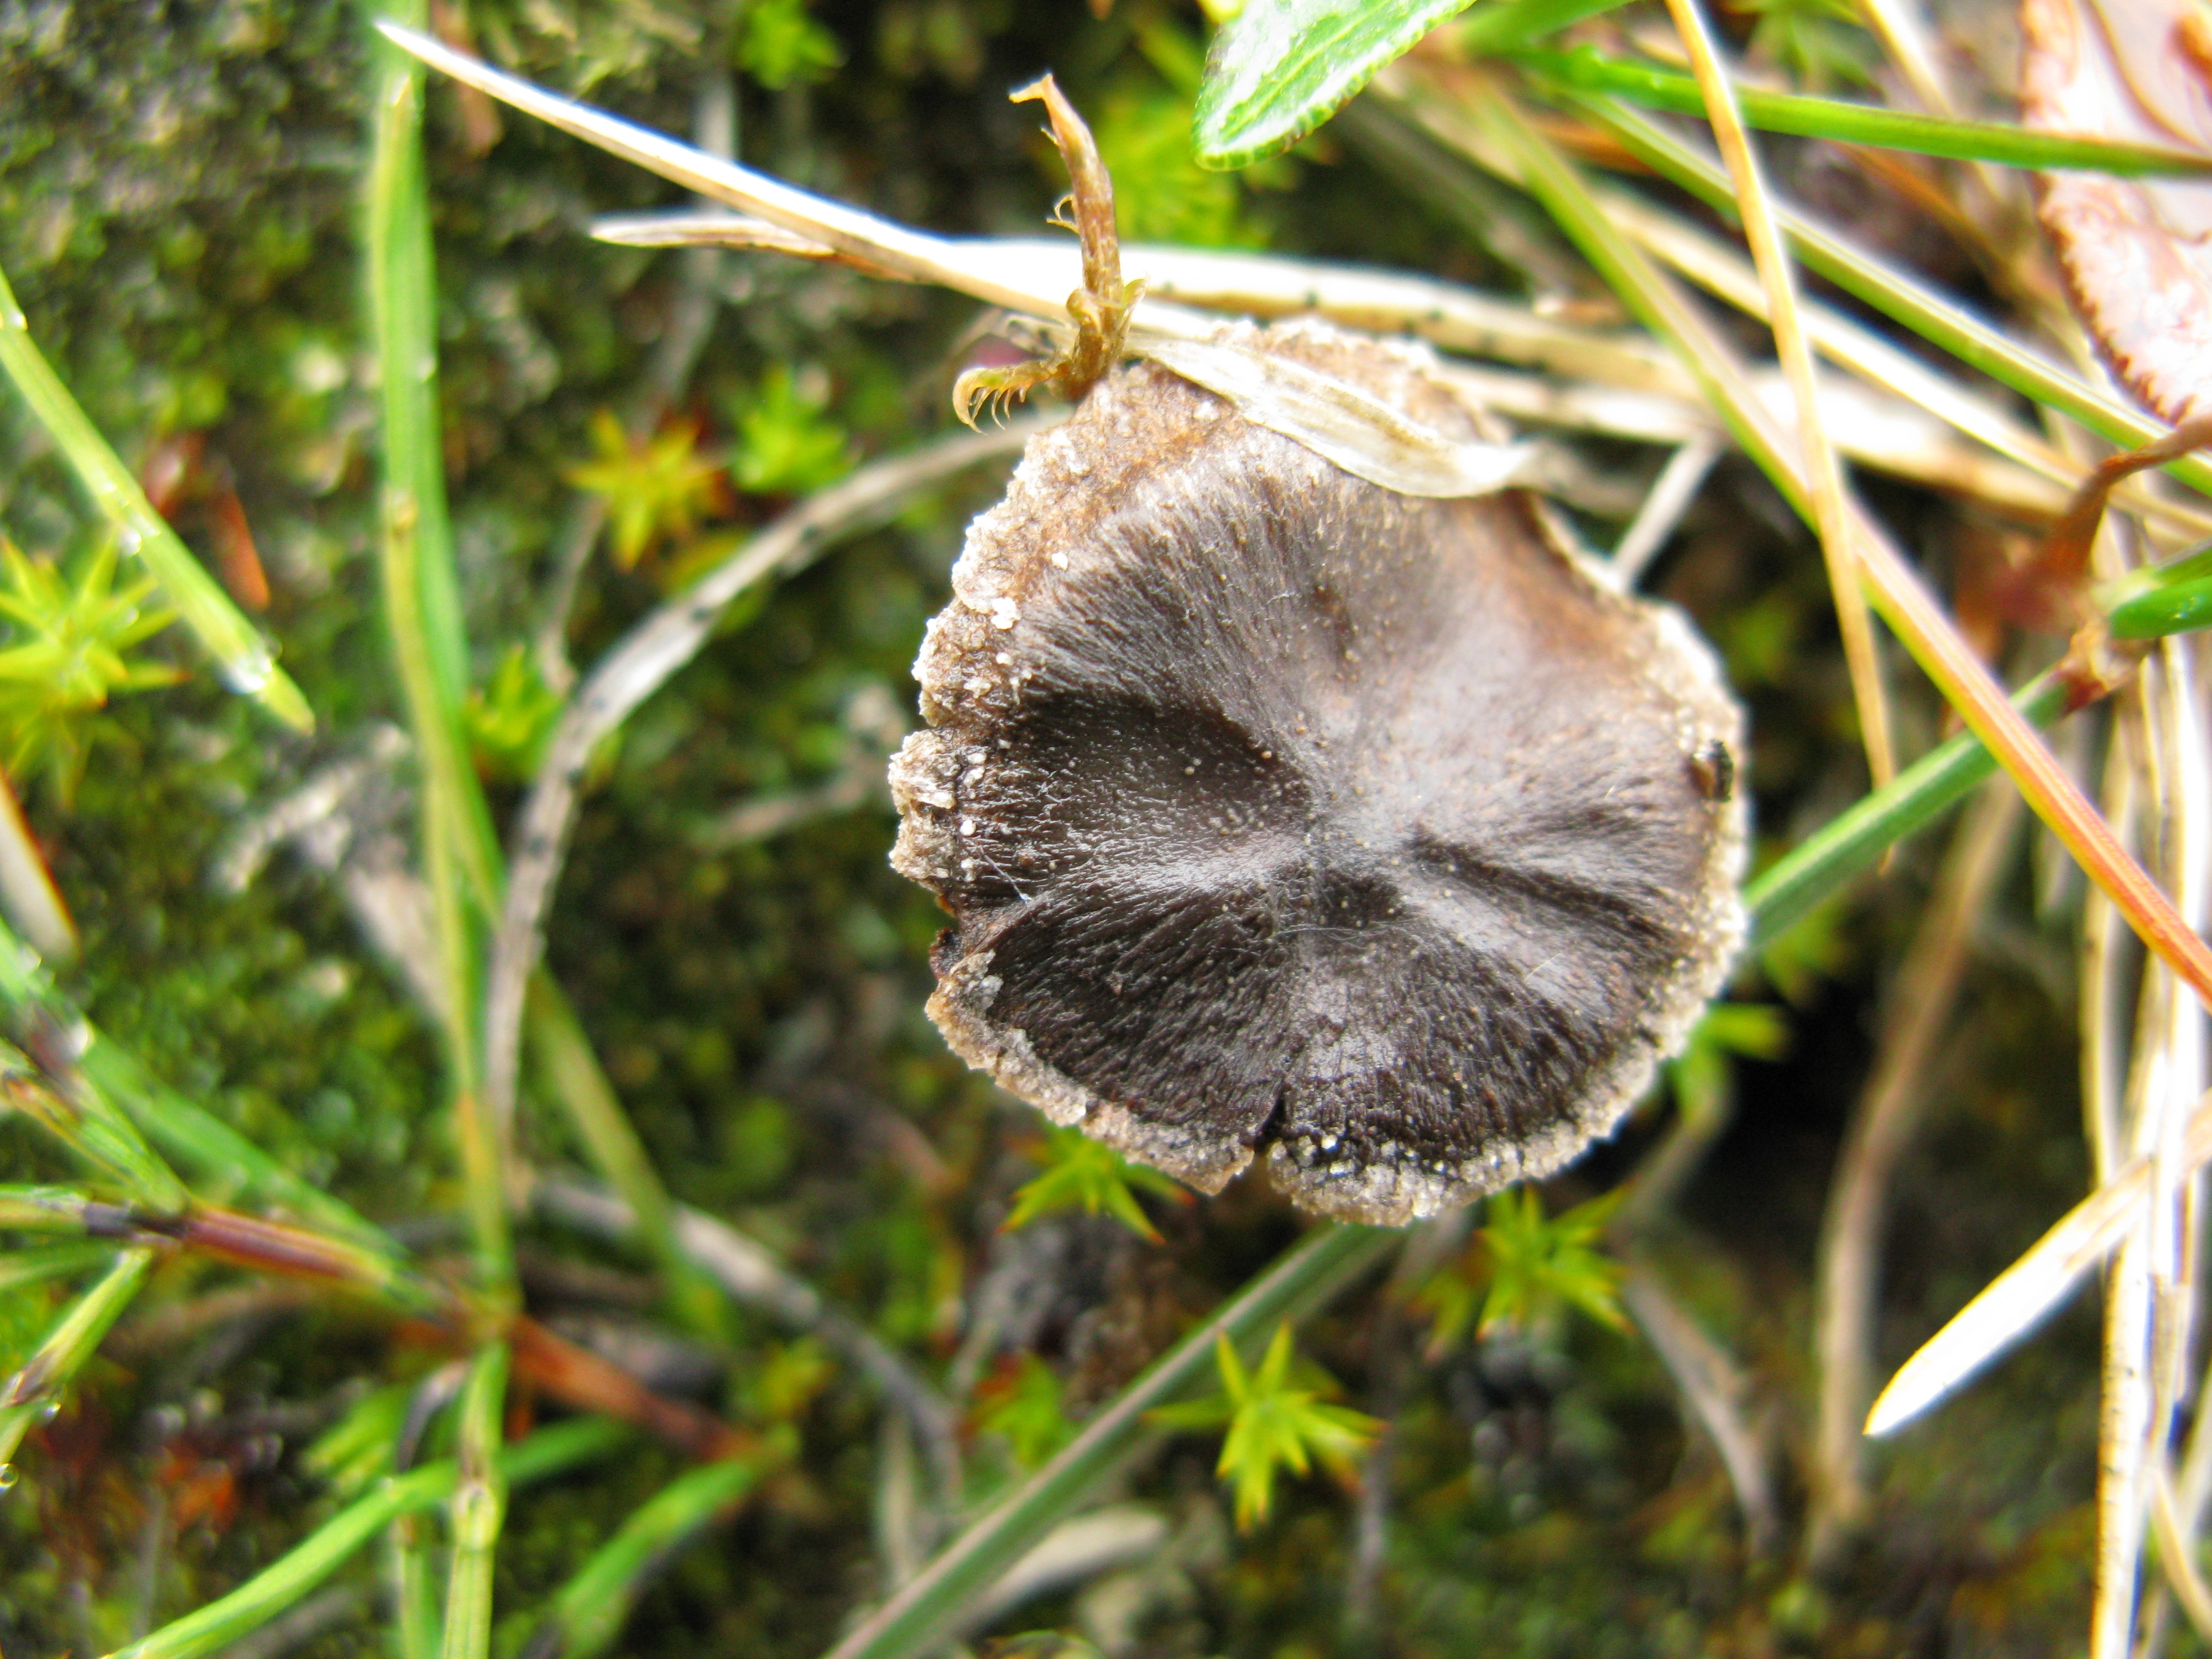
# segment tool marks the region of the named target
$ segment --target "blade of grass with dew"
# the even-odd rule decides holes
[[[2142,941],[2208,1004],[2212,1004],[2212,953],[2086,799],[2067,770],[2009,702],[1932,595],[1876,526],[1856,512],[1852,530],[1876,607],[1950,704],[1990,748],[2032,806],[2097,885],[2110,895]],[[1771,416],[1750,392],[1731,352],[1674,287],[1602,213],[1577,170],[1528,122],[1508,97],[1485,101],[1478,114],[1522,172],[1524,185],[1547,204],[1633,313],[1680,349],[1750,454],[1802,515],[1807,511],[1803,489]]]
[[[313,730],[314,716],[297,687],[276,664],[275,650],[188,550],[147,499],[143,489],[85,414],[30,337],[27,323],[3,271],[0,271],[0,364],[101,512],[113,526],[125,550],[135,554],[159,584],[165,600],[213,659],[224,682],[236,693],[253,697],[286,725],[303,732]]]
[[[64,1389],[143,1285],[155,1255],[151,1247],[137,1246],[119,1252],[107,1272],[64,1311],[15,1376],[0,1387],[0,1468],[8,1468],[26,1432],[57,1402]]]
[[[59,992],[44,965],[0,921],[0,1010],[15,1022],[72,1034],[76,1074],[89,1085],[89,1101],[112,1103],[119,1118],[168,1155],[238,1190],[251,1191],[319,1227],[398,1259],[404,1255],[395,1243],[347,1205],[289,1170],[246,1138],[158,1081],[137,1060],[87,1020],[76,1004]],[[158,1207],[174,1207],[186,1200],[181,1182],[172,1187],[149,1170],[149,1189],[159,1188]]]
[[[1815,366],[1799,308],[1794,272],[1774,220],[1762,171],[1744,129],[1734,88],[1696,0],[1667,0],[1678,34],[1689,50],[1706,113],[1727,163],[1739,213],[1762,286],[1778,356],[1792,392],[1804,478],[1827,572],[1872,781],[1877,788],[1890,783],[1896,770],[1887,696],[1864,587],[1856,556],[1843,472],[1821,422]]]
[[[719,1287],[682,1249],[677,1236],[674,1204],[599,1063],[567,999],[550,975],[541,971],[532,979],[526,1003],[527,1031],[548,1091],[565,1109],[599,1173],[629,1206],[638,1235],[659,1262],[671,1304],[689,1329],[712,1342],[726,1343],[732,1333],[729,1306]]]
[[[392,1237],[343,1200],[287,1167],[247,1137],[161,1082],[133,1055],[87,1022],[87,1045],[79,1062],[80,1072],[115,1100],[148,1139],[173,1161],[196,1172],[203,1182],[221,1189],[210,1194],[218,1201],[234,1201],[245,1195],[386,1257],[398,1267],[406,1254]]]
[[[1216,1340],[1223,1335],[1242,1347],[1261,1341],[1284,1319],[1322,1304],[1380,1263],[1405,1236],[1389,1230],[1334,1223],[1316,1228],[1237,1292],[1090,1419],[1072,1443],[990,1509],[832,1650],[828,1659],[903,1659],[928,1651],[1005,1571],[1086,1495],[1151,1431],[1145,1414],[1214,1374]]]
[[[757,1482],[758,1472],[750,1462],[723,1462],[696,1468],[676,1478],[630,1514],[614,1534],[550,1599],[538,1632],[526,1646],[529,1651],[557,1653],[561,1659],[592,1659],[616,1642],[648,1574],[731,1511]]]
[[[386,1480],[376,1491],[349,1505],[284,1556],[222,1598],[116,1651],[109,1659],[194,1659],[222,1648],[267,1623],[307,1596],[395,1518],[430,1510],[450,1498],[459,1481],[458,1464],[446,1460]],[[545,1428],[500,1451],[497,1465],[508,1484],[519,1487],[567,1471],[611,1451],[630,1439],[628,1428],[603,1418],[585,1418]]]
[[[2115,638],[2140,640],[2155,638],[2212,626],[2212,546],[2206,546],[2165,563],[2133,572],[2110,585],[2102,596],[2106,609],[2106,623]]]
[[[1208,52],[1193,118],[1193,150],[1200,167],[1222,170],[1243,167],[1287,149],[1326,121],[1384,65],[1403,54],[1431,29],[1468,6],[1469,0],[1372,0],[1348,8],[1337,0],[1251,0],[1222,25]]]
[[[2090,170],[2120,177],[2212,174],[2212,155],[2173,147],[2034,131],[2017,126],[1924,115],[1869,105],[1738,87],[1736,96],[1747,125],[1765,131],[1906,151],[1943,159],[1976,161],[2021,168]],[[1586,45],[1568,52],[1520,51],[1510,60],[1551,86],[1565,91],[1614,94],[1646,107],[1690,116],[1708,113],[1696,79],[1674,70],[1608,57]]]
[[[507,1510],[507,1481],[497,1463],[510,1355],[503,1340],[486,1344],[474,1358],[459,1405],[458,1474],[449,1508],[452,1545],[442,1627],[441,1659],[488,1659],[491,1639],[494,1557]]]
[[[66,1093],[22,1051],[0,1040],[0,1099],[39,1125],[124,1189],[132,1202],[150,1213],[167,1215],[182,1212],[190,1202],[188,1192],[166,1164],[151,1150],[114,1103],[80,1073],[72,1074]]]
[[[2130,448],[2157,440],[2171,428],[2104,393],[2056,362],[2011,339],[1948,297],[1786,206],[1779,216],[1796,254],[1808,267],[1931,343],[2021,395],[2075,421],[2115,444]],[[1607,99],[1577,96],[1571,103],[1613,135],[1640,161],[1726,216],[1735,209],[1722,167],[1641,115]],[[2212,464],[2194,454],[2166,463],[2164,471],[2202,493],[2212,495]]]

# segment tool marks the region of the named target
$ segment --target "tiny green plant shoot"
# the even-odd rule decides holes
[[[1138,1203],[1133,1188],[1166,1200],[1188,1204],[1192,1194],[1158,1171],[1125,1161],[1115,1151],[1083,1134],[1079,1129],[1055,1127],[1047,1130],[1036,1154],[1044,1170],[1017,1191],[1013,1207],[1003,1226],[1009,1231],[1023,1227],[1040,1217],[1058,1212],[1079,1209],[1086,1214],[1109,1214],[1148,1242],[1160,1243],[1160,1234]]]
[[[115,538],[107,534],[67,572],[0,538],[6,585],[0,588],[0,612],[12,626],[0,649],[0,735],[8,773],[19,780],[42,775],[64,808],[71,803],[93,745],[112,730],[94,718],[114,695],[173,684],[184,677],[180,669],[127,654],[174,621],[173,612],[153,602],[157,583],[148,574],[116,587],[118,560]]]
[[[1303,1477],[1316,1462],[1343,1480],[1352,1480],[1356,1457],[1381,1431],[1382,1425],[1366,1414],[1331,1402],[1342,1391],[1320,1367],[1296,1359],[1290,1324],[1279,1323],[1258,1367],[1249,1370],[1225,1335],[1218,1340],[1215,1354],[1222,1392],[1209,1399],[1164,1407],[1152,1413],[1152,1421],[1164,1426],[1202,1431],[1226,1425],[1216,1473],[1233,1488],[1236,1523],[1243,1531],[1264,1522],[1271,1510],[1276,1480],[1284,1471]]]
[[[1553,1216],[1547,1215],[1541,1195],[1528,1188],[1498,1194],[1488,1201],[1486,1222],[1460,1256],[1432,1273],[1416,1291],[1413,1304],[1431,1316],[1430,1354],[1438,1356],[1457,1346],[1471,1330],[1480,1335],[1510,1328],[1540,1335],[1551,1332],[1570,1310],[1616,1331],[1626,1328],[1618,1297],[1624,1270],[1602,1247],[1605,1236],[1629,1190],[1625,1187]]]

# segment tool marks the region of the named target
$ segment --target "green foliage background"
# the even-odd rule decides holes
[[[275,593],[267,623],[323,723],[295,738],[195,671],[187,684],[118,700],[73,803],[35,793],[33,823],[85,935],[70,987],[164,1079],[435,1258],[463,1243],[431,1027],[362,939],[331,875],[280,851],[241,893],[210,879],[244,825],[399,714],[378,618],[360,220],[368,114],[363,20],[337,0],[38,0],[0,8],[0,251],[33,332],[128,460],[198,433],[245,505]],[[701,827],[732,802],[834,777],[852,753],[854,696],[877,687],[910,708],[906,674],[962,526],[995,487],[971,480],[775,592],[648,705],[602,762],[554,911],[549,952],[676,1197],[734,1218],[878,1334],[940,1372],[962,1341],[963,1296],[1012,1249],[995,1231],[1024,1181],[1034,1123],[951,1060],[920,1012],[938,916],[887,868],[888,805],[876,803],[763,842],[702,851]],[[2088,1320],[2029,1350],[1883,1465],[1882,1501],[1897,1519],[1844,1573],[1820,1583],[1747,1556],[1717,1464],[1634,1338],[1587,1320],[1472,1338],[1427,1368],[1395,1403],[1392,1464],[1398,1494],[1385,1651],[1434,1654],[2059,1651],[2080,1629],[2093,1439]],[[1203,20],[1171,4],[477,0],[466,19],[479,44],[516,70],[650,124],[689,131],[702,76],[738,75],[738,152],[750,163],[946,232],[1033,234],[1060,189],[1012,86],[1052,66],[1099,127],[1130,234],[1267,247],[1516,283],[1456,228],[1456,209],[1341,134],[1253,177],[1202,173],[1185,140]],[[414,1381],[434,1361],[377,1322],[321,1306],[224,1310],[236,1278],[181,1259],[0,1497],[0,1649],[16,1655],[104,1650],[210,1598],[261,1566],[329,1509],[296,1452],[370,1384]],[[681,258],[592,244],[591,216],[663,203],[646,176],[516,117],[486,149],[447,87],[429,104],[447,458],[477,684],[489,687],[538,617],[595,412],[635,410],[670,325]],[[1787,1057],[1738,1064],[1736,1124],[1664,1247],[1676,1279],[1779,1399],[1801,1401],[1810,1240],[1866,1045],[1880,965],[1909,924],[1927,862],[1910,853],[1888,895],[1839,920],[1794,978]],[[656,1580],[622,1651],[809,1655],[876,1593],[871,1507],[879,1476],[871,1399],[848,1376],[784,1390],[763,1405],[760,1379],[811,1373],[783,1331],[743,1322],[707,1397],[739,1418],[781,1419],[802,1448],[790,1477]],[[2023,890],[2018,945],[1976,993],[1933,1144],[1908,1170],[1890,1291],[1899,1352],[2032,1237],[2081,1180],[2068,1115],[2063,953],[2044,941]],[[718,453],[763,453],[745,422],[815,386],[850,454],[890,453],[945,426],[967,307],[950,299],[764,256],[725,258],[710,335],[679,402]],[[1816,557],[1747,473],[1725,480],[1748,510],[1695,520],[1666,590],[1696,612],[1754,706],[1765,823],[1816,821],[1846,799],[1847,699],[1827,638]],[[1177,1540],[1151,1583],[1134,1651],[1286,1655],[1336,1650],[1351,1501],[1324,1480],[1294,1483],[1243,1538],[1214,1479],[1212,1442],[1181,1441],[1134,1478]],[[1196,1207],[1146,1212],[1167,1238],[1156,1249],[1107,1214],[1035,1224],[1045,1264],[1020,1346],[1051,1367],[1078,1417],[1294,1236],[1277,1201],[1249,1187]],[[519,1498],[499,1562],[501,1650],[623,1515],[681,1470],[647,1447]],[[89,517],[56,459],[11,399],[0,398],[0,527],[34,551],[64,556],[90,542]],[[580,665],[660,596],[651,553],[634,573],[594,562],[570,634]],[[1392,1338],[1373,1306],[1346,1306],[1304,1340],[1372,1410]],[[840,453],[778,428],[799,475],[760,462],[722,529],[758,522]],[[526,1239],[532,1294],[555,1304],[605,1252],[545,1227]],[[183,1501],[179,1461],[231,1474],[235,1505],[146,1546]],[[373,791],[346,856],[412,833],[404,773]],[[59,1292],[0,1295],[0,1370],[59,1306]],[[19,1120],[0,1118],[0,1165],[16,1181],[70,1173]],[[1602,1190],[1650,1139],[1637,1129],[1559,1184],[1554,1210]],[[384,1650],[370,1612],[299,1650],[327,1656]],[[1940,550],[1957,528],[1933,501],[1899,501]],[[526,1132],[532,1155],[578,1160],[549,1113]],[[977,1441],[974,1479],[1008,1479],[1004,1437]]]

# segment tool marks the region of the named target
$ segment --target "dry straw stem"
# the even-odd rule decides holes
[[[1834,308],[1800,298],[1800,311],[1813,343],[1825,356],[1861,379],[1905,398],[1955,428],[2062,487],[2060,494],[1996,501],[2042,517],[2053,516],[2081,481],[2081,465],[1987,398],[1938,374]],[[1631,192],[1593,184],[1589,192],[1607,219],[1649,252],[1705,289],[1761,321],[1768,319],[1764,289],[1748,261],[1708,234]],[[1402,64],[1384,73],[1377,83],[1419,129],[1484,169],[1510,179],[1517,175],[1508,157],[1471,118],[1461,101],[1475,97],[1458,79],[1432,67],[1423,73]],[[1826,248],[1833,258],[1847,252],[1871,274],[1954,324],[1988,356],[2026,352],[1874,260],[1784,210],[1779,218],[1801,245]],[[2160,435],[2154,422],[2111,401],[2056,366],[2037,358],[2029,364],[2039,383],[2063,384],[2075,401],[2102,414],[2123,442],[2138,442]],[[2184,538],[2212,534],[2212,510],[2177,501],[2131,481],[2116,491],[2115,500]],[[1628,136],[1673,146],[1674,141],[1626,110],[1601,112]],[[1881,465],[1874,456],[1854,450],[1851,433],[1831,425],[1831,434],[1852,459]],[[1659,155],[1687,168],[1703,161],[1679,145]],[[2185,460],[2177,468],[2212,486],[2212,471]],[[1952,488],[1977,489],[1972,478],[1960,478]]]
[[[2108,892],[2152,951],[2172,968],[2201,999],[2212,1005],[2212,953],[2122,846],[2030,724],[2015,710],[1935,599],[1878,526],[1854,508],[1851,531],[1879,610],[1928,674],[2094,882]],[[1479,112],[1518,182],[1541,198],[1643,320],[1676,345],[1747,449],[1802,514],[1809,511],[1802,477],[1774,418],[1756,396],[1733,353],[1673,285],[1601,212],[1576,170],[1502,93],[1493,93]]]
[[[898,1352],[780,1263],[767,1249],[726,1223],[687,1206],[672,1206],[673,1237],[690,1261],[713,1278],[734,1300],[762,1310],[795,1329],[812,1334],[842,1355],[907,1417],[945,1503],[956,1504],[962,1484],[957,1414],[948,1400]],[[636,1224],[635,1212],[621,1195],[580,1182],[547,1177],[534,1188],[533,1202],[546,1217],[588,1232],[618,1238],[630,1235]]]
[[[726,605],[754,583],[801,569],[836,538],[892,514],[912,496],[974,466],[1015,454],[1043,422],[1027,420],[998,429],[948,438],[916,452],[872,463],[793,508],[638,624],[602,658],[564,709],[515,824],[505,901],[490,951],[484,1007],[485,1098],[496,1122],[513,1122],[526,991],[542,951],[544,917],[563,857],[585,768],[595,747],[702,647]]]
[[[1806,483],[1827,570],[1874,787],[1886,787],[1896,772],[1886,694],[1864,591],[1860,579],[1841,470],[1821,421],[1814,360],[1800,313],[1793,270],[1771,210],[1758,160],[1748,142],[1731,82],[1695,0],[1668,0],[1669,12],[1688,51],[1718,147],[1728,166],[1752,255],[1763,286],[1777,352],[1793,393]]]
[[[1782,1537],[1779,1508],[1772,1487],[1768,1433],[1746,1410],[1753,1397],[1750,1380],[1725,1350],[1710,1337],[1646,1266],[1632,1267],[1621,1284],[1621,1303],[1652,1345],[1698,1424],[1705,1431],[1720,1455],[1743,1518],[1747,1545],[1754,1559],[1771,1556]]]
[[[1815,1307],[1815,1351],[1818,1395],[1808,1551],[1816,1562],[1826,1559],[1865,1516],[1863,1420],[1872,1378],[1883,1231],[1890,1183],[1899,1160],[1919,1121],[1968,957],[1973,930],[2014,844],[2020,797],[2008,788],[1984,789],[1955,833],[1923,918],[1889,994],[1874,1070],[1854,1109],[1831,1186],[1820,1245]]]
[[[2116,1248],[2139,1218],[2154,1188],[2154,1158],[2139,1155],[2053,1225],[2028,1251],[1979,1292],[1900,1368],[1877,1397],[1866,1419],[1865,1433],[1878,1437],[1893,1432],[1935,1405],[2033,1328]],[[2212,1161],[2212,1093],[2205,1095],[2187,1121],[2179,1154],[2185,1169],[2194,1170]]]

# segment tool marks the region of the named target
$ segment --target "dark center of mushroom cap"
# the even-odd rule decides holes
[[[1103,385],[1067,426],[1036,441],[1006,502],[979,520],[918,668],[933,728],[911,738],[893,770],[904,820],[896,863],[939,894],[956,919],[934,955],[942,985],[931,1009],[958,1052],[1052,1114],[1210,1190],[1268,1146],[1278,1177],[1307,1206],[1383,1221],[1427,1212],[1559,1163],[1609,1125],[1713,987],[1733,943],[1740,811],[1700,786],[1700,746],[1735,743],[1737,718],[1700,650],[1671,615],[1606,592],[1551,544],[1527,499],[1417,500],[1361,482],[1159,369],[1135,368]],[[1394,375],[1403,362],[1362,342]]]

